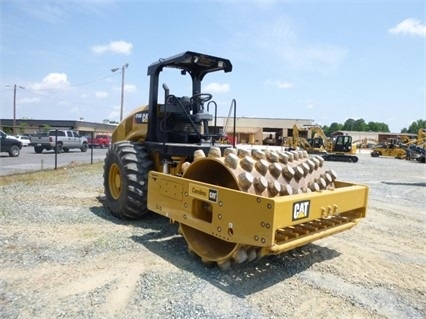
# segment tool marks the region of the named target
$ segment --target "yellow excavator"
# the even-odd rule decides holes
[[[199,256],[204,263],[216,263],[221,269],[228,269],[231,265],[245,262],[272,254],[278,254],[352,228],[366,216],[368,190],[366,186],[340,181],[334,171],[325,167],[323,158],[319,156],[309,158],[305,151],[285,152],[280,149],[238,149],[233,145],[217,143],[222,137],[219,128],[208,124],[217,120],[209,111],[216,113],[217,105],[211,94],[202,92],[202,81],[207,74],[218,71],[231,72],[232,65],[229,59],[189,51],[167,58],[162,58],[150,65],[147,72],[150,79],[149,104],[136,109],[119,124],[112,136],[112,143],[106,155],[104,167],[104,185],[106,204],[111,213],[118,218],[133,219],[146,218],[149,211],[162,215],[179,225],[178,230],[187,242],[189,251]],[[184,76],[190,76],[192,83],[191,96],[175,96],[164,83],[164,103],[159,102],[159,74],[166,68],[177,69]],[[230,104],[236,106],[236,100]]]
[[[325,134],[321,127],[317,125],[309,126],[306,130],[310,134],[314,133],[312,138],[304,138],[300,137],[300,129],[294,124],[293,131],[293,143],[305,150],[310,154],[319,154],[327,161],[335,161],[356,163],[359,158],[355,155],[356,149],[352,142],[352,137],[348,135],[337,135],[334,140],[329,139]]]

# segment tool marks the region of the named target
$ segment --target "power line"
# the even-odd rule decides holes
[[[48,91],[46,92],[58,91],[71,88],[84,86],[90,84],[104,80],[111,77],[118,76],[118,74],[116,74],[112,73],[95,79],[84,82],[66,86],[48,88],[36,89],[29,87],[25,88],[27,89],[34,92],[43,92]],[[9,91],[10,89],[3,89]]]

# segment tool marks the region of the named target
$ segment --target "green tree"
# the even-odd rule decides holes
[[[378,127],[379,127],[377,122],[374,122],[370,121],[369,123],[368,121],[367,128],[368,126],[368,131],[378,132],[379,131]]]
[[[377,132],[390,132],[388,125],[384,123],[375,123],[377,124],[377,128],[378,128]]]
[[[351,118],[350,118],[348,119],[347,119],[343,125],[342,130],[348,131],[352,131],[354,130],[355,120]]]
[[[365,119],[359,119],[354,121],[352,131],[368,131],[368,129],[367,125],[364,120]]]
[[[19,128],[18,129],[20,134],[26,133],[24,132],[27,130],[28,126],[28,124],[24,122],[20,122],[19,124]]]
[[[412,122],[412,124],[408,128],[403,128],[401,131],[401,133],[412,133],[417,134],[420,128],[421,129],[426,129],[426,120],[422,119],[419,119],[419,120]]]
[[[388,125],[384,123],[375,122],[369,121],[367,125],[365,131],[380,132],[390,132]]]
[[[342,130],[342,124],[335,122],[333,122],[329,127],[325,125],[322,128],[326,136],[331,136],[331,132],[332,133],[336,131]]]
[[[43,124],[42,127],[42,131],[45,133],[49,132],[51,130],[51,126],[47,124]]]
[[[330,130],[329,126],[325,125],[323,126],[321,126],[321,128],[323,131],[325,135],[329,136],[329,132]]]
[[[322,128],[325,134],[329,136],[333,132],[341,130],[350,131],[361,131],[384,132],[390,132],[388,125],[384,123],[374,122],[371,121],[367,124],[364,119],[360,119],[356,120],[350,118],[345,121],[344,125],[336,122],[332,123],[329,127],[325,125]],[[419,130],[414,129],[416,133]]]

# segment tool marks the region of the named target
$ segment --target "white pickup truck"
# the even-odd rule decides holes
[[[47,133],[43,133],[38,135],[31,136],[31,142],[29,145],[33,146],[36,153],[40,153],[44,150],[50,150],[54,149],[59,153],[63,152],[67,152],[71,149],[79,148],[82,152],[86,152],[88,148],[88,142],[86,137],[81,137],[77,132],[69,130],[51,130]]]

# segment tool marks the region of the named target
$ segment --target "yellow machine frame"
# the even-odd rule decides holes
[[[148,209],[182,224],[187,225],[226,242],[261,247],[260,255],[277,254],[301,246],[318,239],[332,235],[351,228],[357,224],[360,219],[365,217],[367,204],[368,190],[365,186],[335,181],[335,189],[296,195],[268,198],[227,188],[183,178],[163,173],[150,171],[148,181]],[[299,213],[307,215],[304,219],[296,219],[292,216]],[[188,241],[189,246],[193,241]]]

